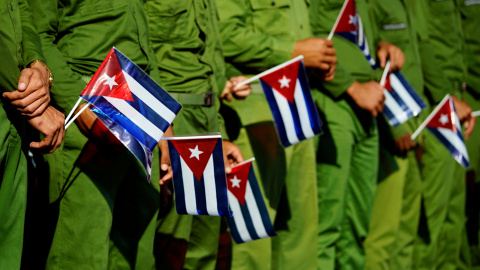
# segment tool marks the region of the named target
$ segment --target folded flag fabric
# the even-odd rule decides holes
[[[260,79],[263,89],[273,115],[274,120],[282,145],[286,147],[292,145],[321,133],[321,121],[311,95],[302,59],[304,57],[298,57],[276,67],[264,72]]]
[[[228,198],[230,207],[233,213],[233,217],[227,217],[227,222],[229,226],[232,237],[236,243],[242,243],[258,239],[270,237],[276,235],[269,216],[259,185],[256,179],[253,167],[253,158],[232,168],[232,172],[227,176]]]
[[[455,159],[466,169],[469,165],[469,159],[467,150],[463,139],[461,126],[454,107],[453,101],[450,95],[447,95],[429,116],[425,121],[427,127],[440,141],[450,152]]]
[[[368,62],[373,69],[377,69],[375,61],[371,56],[366,36],[365,37],[363,25],[360,15],[358,14],[354,0],[345,0],[344,4],[341,10],[333,30],[332,28],[333,33],[338,35],[358,45],[358,46],[366,58]]]
[[[217,134],[213,134],[194,136],[178,136],[161,139],[168,140],[170,157],[173,174],[176,210],[178,214],[198,215],[231,216],[231,212],[228,207],[228,201],[221,134]]]
[[[107,56],[81,94],[82,98],[95,106],[92,111],[102,120],[108,118],[112,121],[103,121],[117,137],[136,157],[142,164],[146,170],[148,179],[150,178],[152,152],[182,106],[176,101],[161,87],[155,82],[141,69],[114,47]]]
[[[390,125],[396,126],[405,122],[412,117],[417,116],[426,106],[425,102],[421,98],[400,72],[396,71],[388,74],[386,78],[384,87],[385,105],[383,112],[387,118]]]

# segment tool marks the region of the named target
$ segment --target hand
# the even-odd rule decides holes
[[[336,64],[337,60],[336,56],[336,51],[333,47],[333,41],[322,38],[316,38],[314,37],[295,42],[294,50],[291,59],[301,55],[305,56],[303,61],[305,66],[319,69],[326,73],[332,72],[332,65]]]
[[[354,102],[361,108],[368,111],[375,117],[383,111],[385,97],[383,93],[383,87],[379,83],[374,81],[370,81],[365,83],[360,83],[356,81],[345,91],[350,95]]]
[[[35,117],[41,115],[45,110],[50,102],[49,83],[49,73],[44,65],[36,63],[29,68],[23,69],[21,72],[18,83],[18,90],[11,92],[4,92],[2,97],[9,99],[11,104],[20,112],[27,117]]]
[[[324,80],[327,81],[332,81],[334,79],[335,75],[336,63],[332,64],[331,63],[329,71],[324,75]]]
[[[473,130],[475,125],[476,117],[471,117],[472,110],[470,106],[465,102],[458,99],[454,96],[452,96],[452,98],[457,115],[461,123],[463,123],[465,127],[465,139],[469,138]]]
[[[401,152],[406,152],[413,148],[415,146],[415,142],[411,139],[411,134],[409,134],[408,132],[396,139],[395,140],[395,145],[397,149]]]
[[[168,145],[168,141],[162,140],[157,144],[160,150],[161,157],[160,155],[160,167],[161,179],[160,179],[158,184],[163,185],[169,181],[173,178],[173,172],[171,168]],[[174,136],[174,133],[171,125],[170,125],[163,135],[163,137],[170,137]]]
[[[405,56],[404,54],[399,48],[392,44],[384,41],[382,41],[378,43],[377,50],[377,55],[380,63],[380,67],[383,68],[385,67],[387,61],[387,57],[390,61],[390,70],[398,70],[402,68],[405,62]]]
[[[223,149],[225,165],[225,170],[226,174],[227,174],[231,173],[232,167],[244,161],[244,160],[243,156],[239,147],[229,141],[223,140]]]
[[[234,99],[232,98],[239,99],[245,99],[251,92],[251,84],[249,84],[243,85],[237,88],[238,83],[239,83],[248,79],[247,77],[243,76],[238,76],[230,78],[227,82],[221,95],[220,99],[225,99],[230,102]]]
[[[90,137],[92,136],[92,132],[91,131],[94,124],[97,119],[97,117],[90,109],[86,109],[79,115],[75,121],[77,125],[80,130],[86,137]],[[88,103],[83,103],[76,109],[73,115],[76,115],[83,107],[88,105]]]
[[[48,106],[40,115],[33,117],[27,117],[27,120],[30,125],[39,131],[44,135],[44,139],[39,142],[31,142],[30,145],[31,148],[40,149],[42,153],[51,153],[55,151],[61,144],[65,135],[65,131],[64,126],[65,116],[60,112],[51,106]]]

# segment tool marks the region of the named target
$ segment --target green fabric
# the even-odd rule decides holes
[[[238,128],[241,132],[236,140],[241,148],[245,158],[256,156],[256,175],[262,187],[268,206],[271,219],[274,223],[278,236],[271,239],[258,240],[240,245],[234,245],[232,257],[232,269],[315,269],[315,247],[316,227],[311,217],[317,216],[313,140],[307,140],[285,149],[279,144],[278,137],[274,128],[272,116],[265,97],[258,82],[253,82],[252,87],[252,94],[244,100],[229,103],[239,117],[241,124]],[[226,61],[244,74],[257,74],[290,59],[292,55],[295,41],[302,40],[311,37],[308,13],[308,1],[280,0],[273,1],[260,0],[237,1],[233,0],[217,0],[221,35]]]
[[[89,140],[81,133],[76,125],[71,125],[67,131],[63,144],[54,154],[47,157],[50,175],[49,192],[51,213],[53,217],[58,217],[46,265],[46,269],[84,269],[87,262],[89,267],[102,269],[124,267],[150,269],[153,263],[153,240],[159,204],[158,191],[159,168],[158,150],[155,150],[152,168],[151,184],[148,183],[140,163],[125,149],[119,152],[105,143],[95,149],[93,140]],[[150,74],[153,79],[159,81],[156,64],[149,40],[145,14],[142,4],[136,1],[115,1],[111,0],[91,1],[39,1],[31,0],[31,7],[42,44],[45,57],[55,77],[55,83],[51,91],[52,103],[60,108],[62,112],[69,113],[86,84],[83,78],[92,76],[113,46],[122,52],[140,67]]]
[[[317,151],[317,176],[319,213],[318,220],[319,233],[317,247],[317,269],[363,269],[365,261],[363,242],[367,234],[376,185],[378,162],[378,136],[375,118],[371,117],[370,113],[357,107],[345,94],[337,96],[336,91],[344,92],[353,81],[365,82],[376,79],[379,73],[373,70],[357,45],[341,37],[334,36],[335,47],[337,51],[338,67],[343,67],[345,73],[335,74],[335,79],[331,82],[325,82],[319,87],[320,93],[315,94],[316,102],[323,115],[323,126],[324,134],[320,136]],[[313,33],[317,36],[328,36],[344,2],[340,0],[329,1],[325,0],[312,0],[311,4],[310,15]],[[375,45],[378,41],[367,1],[355,1],[358,12],[362,20],[365,34],[372,58],[376,58]]]
[[[27,161],[25,155],[25,142],[21,139],[25,133],[24,118],[0,99],[0,221],[0,258],[0,269],[20,269],[23,244],[27,194]],[[0,59],[2,59],[2,65],[0,69],[0,93],[16,90],[21,68],[35,59],[44,60],[41,51],[40,44],[33,25],[26,0],[1,0],[0,5],[0,26]]]
[[[161,81],[166,90],[170,92],[202,95],[208,92],[214,92],[214,106],[189,105],[187,100],[179,99],[183,106],[173,123],[174,135],[190,135],[221,131],[223,139],[228,139],[223,120],[219,113],[220,102],[219,97],[226,83],[225,68],[217,23],[216,9],[213,0],[173,0],[169,1],[147,0],[145,4],[151,37],[158,65]],[[183,269],[214,269],[215,267],[220,231],[220,217],[178,215],[173,206],[165,218],[158,220],[157,233],[164,235],[171,235],[178,239],[184,239],[188,241],[188,246]]]

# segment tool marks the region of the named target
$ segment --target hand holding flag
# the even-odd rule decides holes
[[[414,133],[412,136],[413,141],[426,126],[431,131],[450,152],[455,159],[466,169],[469,165],[469,159],[466,147],[463,139],[461,125],[456,113],[452,98],[450,95],[446,95],[445,97]]]
[[[236,243],[241,243],[263,238],[274,236],[276,235],[273,228],[260,188],[256,179],[253,167],[253,158],[232,168],[232,172],[227,177],[228,196],[229,204],[233,212],[233,217],[227,217],[227,221],[230,229],[231,234]]]
[[[176,194],[175,201],[177,214],[200,215],[231,216],[228,206],[227,192],[225,170],[221,134],[216,134],[193,136],[181,136],[162,138],[162,140],[168,140],[171,163],[173,172],[174,190]]]

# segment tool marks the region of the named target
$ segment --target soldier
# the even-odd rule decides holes
[[[235,101],[227,105],[234,109],[240,120],[240,125],[231,128],[233,136],[247,158],[255,156],[258,166],[256,174],[262,184],[270,214],[278,236],[233,246],[232,269],[312,269],[316,267],[315,239],[317,234],[316,221],[312,218],[318,215],[316,201],[316,181],[313,138],[285,148],[281,146],[273,123],[273,119],[261,87],[257,81],[252,84],[252,94],[243,101]],[[333,79],[336,60],[332,42],[325,39],[313,38],[308,17],[308,1],[295,1],[291,0],[279,1],[251,0],[247,1],[218,0],[217,4],[220,20],[221,37],[227,63],[232,64],[240,73],[255,75],[299,55],[304,55],[304,66],[314,68],[319,77],[310,77],[310,80]]]
[[[233,92],[234,85],[245,78],[237,77],[227,80],[225,73],[226,71],[218,29],[215,3],[210,0],[147,0],[145,4],[150,32],[150,36],[157,59],[160,76],[163,85],[175,99],[183,105],[173,124],[174,135],[190,135],[217,132],[222,132],[227,173],[231,166],[244,160],[238,147],[228,141],[223,118],[219,113],[220,103],[220,98],[232,99],[232,97],[241,98],[247,96],[251,90],[249,84]],[[155,256],[158,269],[215,269],[220,232],[221,217],[178,215],[173,207],[163,211],[168,211],[167,217],[159,220],[157,230]],[[167,185],[162,185],[162,193],[167,189]]]
[[[120,268],[151,269],[153,264],[153,241],[159,203],[159,152],[154,150],[151,179],[149,184],[138,162],[95,116],[90,110],[86,110],[69,128],[63,145],[52,156],[48,157],[50,214],[53,218],[54,232],[45,268],[82,269],[86,267],[97,269]],[[72,109],[80,94],[113,46],[123,53],[159,83],[159,78],[154,55],[148,36],[148,28],[142,3],[130,0],[72,1],[55,0],[43,1],[31,0],[30,5],[43,47],[43,52],[51,70],[56,76],[56,83],[51,92],[53,103],[66,114]],[[163,159],[161,163],[169,163]]]
[[[49,105],[50,98],[49,93],[51,75],[47,67],[41,50],[41,46],[32,21],[27,2],[23,1],[0,1],[0,9],[2,29],[0,31],[0,57],[2,61],[2,67],[0,67],[0,88],[3,97],[0,101],[0,140],[1,144],[0,149],[0,217],[0,243],[0,269],[20,269],[22,254],[27,194],[27,167],[26,152],[29,148],[38,149],[45,153],[52,153],[61,143],[64,136],[64,115]],[[25,120],[45,136],[44,141],[27,143],[25,133]]]
[[[338,58],[337,72],[334,80],[321,83],[316,100],[317,104],[323,113],[325,134],[319,137],[317,153],[318,201],[319,206],[317,260],[317,269],[364,269],[365,260],[363,241],[367,235],[369,223],[376,186],[378,163],[378,131],[375,117],[381,114],[384,99],[382,86],[376,81],[380,76],[380,72],[376,72],[367,59],[365,53],[372,56],[378,55],[378,67],[384,67],[388,57],[391,62],[391,69],[395,70],[403,67],[404,57],[403,52],[389,42],[378,41],[372,19],[369,15],[369,2],[360,0],[355,2],[363,27],[366,52],[362,52],[358,45],[341,37],[334,36]],[[330,32],[345,0],[332,1],[314,0],[310,9],[312,29],[315,36],[327,36]]]

